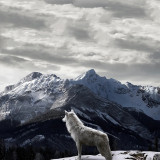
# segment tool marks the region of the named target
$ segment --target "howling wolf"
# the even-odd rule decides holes
[[[68,131],[71,135],[71,136],[75,142],[77,147],[78,152],[78,156],[77,160],[81,160],[81,155],[82,147],[83,143],[85,145],[92,146],[96,146],[98,150],[101,154],[101,155],[105,157],[106,160],[112,160],[111,150],[110,149],[108,136],[104,133],[100,131],[84,126],[84,125],[77,116],[72,109],[71,112],[69,112],[65,111],[65,117],[61,120],[64,122],[66,122],[66,126]]]

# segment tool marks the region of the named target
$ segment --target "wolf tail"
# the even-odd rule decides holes
[[[105,143],[105,148],[106,152],[105,150],[106,154],[105,158],[108,160],[112,160],[112,155],[110,147],[109,142],[108,136],[106,134]]]
[[[109,144],[109,140],[107,135],[103,135],[103,142],[97,146],[98,151],[100,152],[102,156],[104,156],[106,160],[112,160],[112,156],[111,151]]]

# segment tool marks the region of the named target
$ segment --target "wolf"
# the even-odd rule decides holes
[[[68,131],[73,139],[75,141],[78,152],[78,155],[77,160],[81,160],[82,145],[95,146],[96,146],[101,155],[105,157],[106,160],[112,160],[111,149],[110,151],[109,140],[107,134],[106,134],[102,132],[91,128],[84,125],[72,109],[70,112],[65,111],[65,117],[61,120],[66,123],[66,127]]]

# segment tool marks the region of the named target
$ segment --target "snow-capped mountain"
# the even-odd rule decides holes
[[[4,91],[0,95],[0,119],[9,118],[13,118],[22,122],[26,121],[51,109],[61,106],[64,102],[67,97],[65,93],[68,88],[76,84],[82,84],[88,88],[98,96],[120,104],[121,106],[129,108],[129,110],[135,110],[139,112],[143,112],[147,115],[154,119],[160,120],[160,88],[156,87],[148,86],[137,86],[130,83],[123,84],[115,79],[109,79],[100,76],[92,69],[74,79],[68,80],[69,79],[64,80],[60,78],[53,74],[48,75],[44,75],[38,72],[34,72],[28,75],[21,80],[15,85],[7,86]]]
[[[13,118],[22,122],[30,119],[36,116],[49,110],[54,102],[60,94],[61,96],[65,90],[66,80],[62,80],[58,77],[57,76],[52,74],[50,75],[44,75],[40,73],[36,72],[33,72],[18,82],[17,84],[9,86],[6,87],[4,92],[0,93],[0,119],[9,118]]]
[[[64,80],[54,75],[45,75],[35,72],[29,75],[16,84],[6,88],[4,92],[0,93],[0,106],[1,119],[6,119],[0,122],[0,136],[4,138],[7,145],[17,144],[23,147],[31,144],[37,146],[50,146],[53,150],[70,151],[76,152],[76,148],[74,143],[67,131],[65,125],[62,121],[62,117],[64,116],[64,110],[70,111],[72,108],[84,123],[86,125],[108,133],[112,150],[116,143],[116,149],[143,149],[147,150],[149,145],[153,143],[155,137],[160,137],[160,121],[155,120],[147,115],[141,106],[129,107],[131,106],[124,106],[120,104],[121,100],[118,96],[125,99],[128,97],[133,100],[130,103],[131,105],[138,96],[145,106],[147,108],[154,109],[152,110],[159,109],[158,98],[159,92],[155,93],[158,97],[154,97],[146,88],[148,87],[135,86],[129,83],[126,85],[119,82],[113,79],[107,79],[96,74],[94,70],[91,70],[75,79],[68,80]],[[21,121],[21,125],[17,127],[17,122],[13,122],[15,120]],[[153,106],[148,104],[154,100],[156,102]],[[115,100],[110,98],[116,97]],[[142,99],[146,96],[146,100]]]
[[[129,107],[140,112],[141,111],[143,112],[154,119],[160,120],[160,88],[151,86],[140,86],[134,85],[128,82],[126,84],[122,84],[122,83],[114,79],[108,79],[105,77],[101,77],[92,69],[76,78],[75,80],[72,80],[73,83],[78,84],[82,84],[92,90],[93,92],[99,96],[122,105],[124,107]]]

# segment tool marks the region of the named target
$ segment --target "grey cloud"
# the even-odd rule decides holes
[[[0,51],[1,51],[6,48],[9,47],[17,46],[18,44],[19,43],[15,41],[11,38],[5,37],[1,35],[0,36]]]
[[[13,24],[14,27],[24,27],[36,29],[41,29],[46,27],[45,23],[42,19],[38,19],[38,18],[25,15],[22,15],[18,13],[14,12],[2,11],[1,9],[0,14],[0,23],[9,23]]]
[[[108,10],[114,13],[113,14],[113,15],[120,18],[127,17],[139,18],[143,18],[147,16],[146,14],[145,7],[143,7],[142,3],[137,4],[139,5],[134,5],[131,3],[130,5],[128,2],[128,4],[121,1],[120,2],[116,1],[100,0],[76,0],[74,4],[75,6],[85,8],[91,8],[102,7],[107,9],[105,10]]]
[[[118,76],[119,78],[124,80],[125,78],[128,82],[129,80],[133,81],[132,80],[136,82],[141,81],[143,85],[143,83],[147,82],[145,81],[149,81],[151,84],[155,84],[153,83],[158,79],[160,79],[159,69],[160,67],[160,63],[154,63],[150,64],[144,63],[146,64],[133,64],[128,66],[127,72],[123,72],[123,71],[117,75],[115,73],[115,77]]]
[[[11,39],[9,38],[3,37],[5,36],[0,35],[0,50],[4,47],[5,47],[7,43],[11,41]]]
[[[143,75],[150,76],[155,76],[153,77],[157,76],[160,76],[159,73],[160,63],[149,63],[151,64],[145,63],[144,64],[142,63],[140,64],[134,64],[132,65],[132,69],[135,73],[139,73]]]
[[[150,58],[154,60],[159,60],[160,62],[160,49],[159,51],[155,52],[150,55]]]
[[[68,33],[72,36],[76,38],[78,40],[84,40],[82,41],[87,40],[91,39],[90,34],[89,36],[88,30],[86,30],[83,28],[73,27],[69,27],[68,29]]]
[[[142,4],[143,4],[142,2],[138,2],[137,5],[133,5],[133,3],[128,4],[124,2],[120,1],[121,2],[117,1],[101,0],[45,0],[45,2],[52,4],[72,4],[77,7],[86,8],[94,8],[101,7],[105,8],[110,11],[113,12],[114,16],[119,17],[137,17],[141,18],[146,17],[146,13],[145,9]]]
[[[31,49],[16,49],[12,50],[3,50],[4,55],[6,53],[11,55],[15,55],[28,58],[36,60],[40,60],[48,62],[48,63],[61,64],[65,65],[66,64],[71,65],[77,62],[77,60],[73,57],[65,56],[64,57],[65,53],[59,53],[59,54],[52,52],[54,53],[49,53],[41,50]]]
[[[126,79],[126,81],[133,80],[137,81],[140,80],[144,80],[145,83],[145,79],[152,81],[160,78],[159,70],[160,66],[160,63],[150,63],[152,64],[144,63],[139,63],[129,64],[121,63],[117,63],[101,62],[97,60],[93,61],[94,60],[90,61],[89,60],[87,61],[82,61],[80,66],[87,68],[86,70],[91,68],[95,68],[100,71],[100,72],[105,73],[106,77],[108,77],[108,75],[113,78],[113,77],[117,79],[122,80]]]
[[[103,7],[107,6],[108,5],[108,1],[106,0],[97,0],[99,1],[95,0],[86,0],[88,1],[84,0],[76,0],[74,4],[75,6],[79,7],[88,8]]]
[[[160,67],[160,63],[156,63],[152,64],[134,64],[129,66],[129,68],[128,68],[126,73],[122,72],[121,73],[120,75],[119,73],[119,77],[121,77],[121,78],[129,80],[129,79],[134,80],[138,82],[140,80],[145,82],[146,81],[151,81],[149,82],[154,83],[155,80],[160,79],[159,69]]]
[[[0,55],[0,63],[4,65],[13,67],[14,68],[19,68],[27,70],[31,70],[31,71],[35,70],[39,70],[39,71],[43,70],[45,71],[50,69],[53,70],[59,70],[60,68],[59,66],[50,64],[43,64],[43,62],[40,66],[39,64],[38,66],[39,62],[36,62],[32,60],[28,60],[24,58],[19,57],[10,55]]]
[[[130,38],[125,39],[127,40],[121,39],[115,39],[115,44],[119,47],[123,49],[128,49],[132,50],[141,51],[149,53],[151,52],[151,53],[156,51],[157,49],[156,50],[155,46],[150,46],[150,44],[144,43],[142,42],[144,41],[137,39],[133,40]]]
[[[0,47],[4,46],[4,41],[2,36],[0,36]]]
[[[66,23],[65,33],[71,37],[73,37],[77,39],[77,40],[84,41],[93,39],[91,34],[92,30],[90,27],[89,22],[88,22],[82,18],[80,18],[80,19],[76,21],[72,20],[69,20],[67,24]]]
[[[126,71],[128,66],[128,64],[120,63],[113,63],[115,64],[103,61],[95,60],[80,60],[78,64],[76,65],[81,66],[88,68],[88,69],[92,68],[96,68],[96,69],[105,71],[107,70],[111,71],[115,73],[119,73],[121,71]]]
[[[90,57],[97,55],[97,53],[91,52],[90,53],[86,53],[85,56]]]
[[[47,3],[41,1],[37,1],[37,5],[38,9],[33,11],[33,6],[28,3],[25,7],[25,2],[19,9],[15,8],[10,10],[6,5],[2,7],[3,11],[0,9],[0,28],[6,27],[4,35],[16,42],[12,42],[8,39],[4,39],[4,37],[0,37],[0,47],[1,52],[0,59],[0,63],[5,69],[6,65],[11,71],[13,67],[22,68],[22,71],[29,70],[29,71],[40,70],[47,72],[49,70],[60,70],[60,74],[68,74],[65,67],[70,67],[75,74],[77,70],[95,68],[95,69],[105,73],[111,77],[122,80],[142,80],[147,81],[148,79],[153,80],[158,80],[160,77],[159,73],[160,63],[159,45],[158,38],[158,25],[155,21],[151,21],[147,19],[151,13],[149,11],[146,16],[147,6],[143,5],[146,0],[134,0],[128,1],[114,0],[116,1],[108,0],[43,0]],[[27,34],[23,41],[19,31],[13,27],[22,27],[21,30],[25,27],[38,30],[34,36]],[[117,35],[125,35],[126,39],[114,39],[112,38]],[[137,63],[142,59],[153,64],[143,64]],[[134,51],[143,52],[143,57],[139,54],[138,58]],[[57,6],[48,4],[73,4],[74,5],[69,5]],[[129,24],[130,20],[126,18],[134,18],[133,24]],[[53,47],[58,47],[64,44],[65,42],[64,48],[56,49]],[[127,59],[124,58],[127,53],[132,56]],[[141,32],[134,29],[141,26]],[[109,35],[114,34],[114,30],[118,30],[113,37]],[[28,13],[25,10],[29,6]],[[102,7],[104,8],[94,9],[96,7]],[[111,59],[114,63],[108,63]],[[102,19],[107,19],[107,21],[102,21]],[[10,34],[6,32],[11,30]],[[9,48],[15,48],[10,51]],[[84,60],[84,56],[88,60]],[[151,36],[151,39],[146,38]],[[30,41],[26,42],[31,37]],[[145,27],[142,26],[144,22]],[[121,61],[125,59],[124,63]],[[140,17],[143,20],[139,20]],[[112,21],[115,17],[116,19]],[[133,26],[134,32],[132,29]]]
[[[26,60],[22,58],[17,57],[9,55],[10,56],[6,55],[0,55],[0,60],[1,64],[6,64],[10,66],[16,66],[18,61],[19,64],[26,62]]]
[[[50,4],[70,4],[74,2],[76,0],[43,0],[46,2]]]
[[[124,3],[123,4],[121,3],[117,3],[111,2],[107,4],[106,10],[112,11],[114,16],[121,18],[142,18],[147,17],[147,15],[144,7],[136,6],[132,5],[128,5]]]

